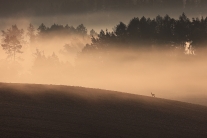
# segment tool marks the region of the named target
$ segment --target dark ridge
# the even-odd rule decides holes
[[[29,138],[36,137],[86,137],[95,138],[99,137],[104,138],[121,138],[128,137],[132,138],[143,137],[200,137],[207,137],[207,117],[207,107],[175,101],[136,95],[112,91],[103,90],[69,86],[39,85],[41,84],[10,84],[0,83],[0,137],[25,137]]]

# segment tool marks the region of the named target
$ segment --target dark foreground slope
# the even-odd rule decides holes
[[[44,85],[12,84],[0,84],[0,137],[4,138],[9,137],[76,137],[105,138],[109,137],[114,138],[160,137],[203,137],[201,138],[207,137],[207,107],[174,101],[128,94],[116,92],[76,87]]]

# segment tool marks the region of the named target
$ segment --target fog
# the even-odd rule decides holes
[[[86,44],[91,44],[91,38],[88,32],[92,29],[99,33],[101,29],[112,31],[115,25],[121,21],[128,24],[130,19],[134,17],[140,17],[144,16],[149,17],[154,17],[158,15],[164,15],[167,13],[172,17],[178,17],[181,13],[180,11],[170,14],[169,10],[165,12],[161,11],[154,12],[131,10],[129,11],[101,11],[85,13],[76,13],[56,15],[38,16],[34,15],[25,17],[26,16],[13,16],[1,17],[0,28],[1,30],[5,30],[16,24],[20,29],[24,29],[24,34],[25,38],[22,49],[23,53],[17,55],[17,60],[13,61],[11,58],[7,58],[7,55],[4,50],[0,47],[0,82],[15,83],[30,83],[79,86],[85,87],[105,89],[137,94],[142,95],[151,96],[151,92],[157,96],[155,97],[179,100],[206,105],[207,105],[207,86],[207,73],[206,56],[182,54],[182,55],[172,53],[172,51],[152,51],[140,49],[123,50],[117,49],[112,49],[108,51],[83,54],[82,51]],[[69,37],[58,36],[57,34],[46,39],[39,39],[33,43],[29,42],[29,38],[26,34],[27,27],[31,23],[35,26],[35,34],[39,33],[36,30],[42,22],[47,26],[51,26],[55,23],[77,27],[77,25],[82,24],[87,28],[88,34],[87,37],[83,37],[74,35]],[[200,13],[196,13],[188,16],[188,17],[206,15]]]
[[[105,89],[137,94],[142,95],[151,96],[150,93],[154,93],[157,97],[178,100],[207,105],[206,100],[207,95],[206,93],[207,89],[206,85],[207,81],[207,73],[206,56],[193,55],[175,54],[170,51],[160,51],[154,50],[152,51],[140,49],[123,50],[117,49],[113,49],[101,53],[93,52],[82,54],[82,50],[85,45],[90,42],[90,37],[83,38],[77,36],[69,38],[61,38],[51,37],[52,39],[46,39],[32,43],[27,42],[23,47],[23,53],[17,55],[17,60],[6,59],[6,54],[1,48],[1,56],[0,65],[1,69],[0,76],[0,82],[43,84],[66,85]],[[43,58],[37,58],[37,49]],[[64,48],[65,44],[67,48]]]

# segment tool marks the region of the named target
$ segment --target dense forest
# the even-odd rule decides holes
[[[54,24],[50,27],[46,27],[43,23],[37,28],[37,34],[35,34],[36,30],[31,23],[27,29],[27,33],[26,34],[29,39],[30,45],[40,45],[36,42],[39,42],[45,40],[52,40],[53,38],[66,39],[73,41],[83,41],[87,39],[87,44],[82,47],[82,53],[92,52],[109,51],[113,49],[119,50],[120,49],[132,49],[161,50],[167,50],[179,52],[185,54],[198,54],[200,48],[205,48],[207,41],[206,37],[207,35],[207,17],[198,18],[194,18],[190,19],[184,13],[178,17],[180,19],[174,19],[167,15],[163,17],[159,15],[153,19],[144,17],[140,18],[137,17],[130,20],[128,24],[121,22],[114,27],[112,32],[109,32],[106,28],[106,31],[101,30],[100,33],[96,33],[93,29],[88,33],[87,28],[82,24],[78,25],[76,28],[72,26],[67,25],[63,26],[63,25]],[[5,50],[9,57],[13,57],[15,61],[15,54],[21,53],[21,49],[26,40],[24,38],[24,29],[19,29],[15,24],[11,28],[6,31],[2,31],[3,35],[1,47]],[[74,46],[66,44],[65,43],[64,47],[70,49]],[[91,37],[91,43],[88,41]]]
[[[92,36],[92,44],[86,46],[83,50],[83,52],[89,51],[93,49],[94,50],[104,50],[114,48],[127,48],[131,49],[138,48],[146,49],[151,50],[149,49],[166,50],[174,50],[179,49],[181,53],[188,52],[187,54],[191,54],[196,51],[198,52],[200,48],[206,47],[207,42],[206,38],[207,34],[207,18],[200,18],[202,19],[196,18],[190,19],[183,13],[178,20],[172,18],[167,15],[163,17],[159,16],[153,19],[143,17],[139,19],[140,18],[133,18],[127,25],[122,22],[116,25],[113,32],[103,31],[103,30],[98,34],[98,38]],[[188,49],[186,52],[186,43],[189,43]]]

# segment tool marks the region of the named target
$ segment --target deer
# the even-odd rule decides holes
[[[156,97],[154,96],[156,95],[151,92],[152,97]]]

